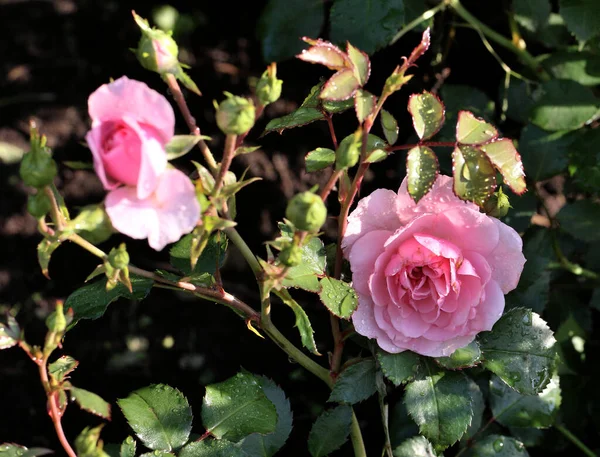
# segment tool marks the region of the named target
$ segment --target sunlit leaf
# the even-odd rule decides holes
[[[390,145],[395,144],[398,138],[399,128],[398,124],[395,118],[386,110],[382,109],[381,114],[381,123],[385,138]]]
[[[424,436],[416,436],[405,441],[393,450],[393,457],[437,457],[432,445]]]
[[[414,94],[410,96],[408,104],[408,109],[412,117],[414,129],[421,140],[429,139],[437,133],[443,125],[445,117],[445,107],[438,97],[434,94],[426,91],[420,94]]]
[[[353,69],[356,78],[361,86],[364,86],[369,78],[371,69],[370,62],[368,55],[348,42],[347,45],[347,54]]]
[[[408,191],[412,198],[417,202],[430,191],[439,173],[439,166],[437,157],[433,150],[425,146],[417,146],[408,151],[406,164],[407,172],[407,185]]]
[[[305,157],[306,171],[311,172],[317,171],[325,168],[333,164],[335,160],[335,153],[332,149],[324,148],[318,148],[314,150],[309,152]]]
[[[341,403],[352,404],[362,401],[368,398],[376,392],[376,367],[374,359],[359,362],[349,366],[341,372],[335,383],[328,401]]]
[[[48,371],[51,377],[58,383],[62,383],[66,379],[68,375],[76,369],[79,363],[79,362],[72,357],[67,355],[64,355],[48,365]]]
[[[460,199],[472,201],[482,206],[496,189],[496,173],[490,161],[484,153],[479,149],[473,146],[459,145],[452,154],[453,166],[454,192]]]
[[[360,85],[352,69],[347,69],[339,71],[330,78],[325,84],[320,94],[320,98],[328,100],[346,100],[353,96]]]
[[[193,149],[196,144],[201,140],[210,140],[211,138],[206,136],[198,135],[174,135],[171,139],[165,146],[165,150],[167,153],[167,160],[173,160],[183,156]]]
[[[356,95],[355,100],[355,109],[356,113],[359,123],[362,123],[371,113],[375,107],[376,103],[376,97],[370,93],[364,90],[359,90]]]
[[[358,297],[354,289],[347,283],[337,279],[329,277],[325,277],[320,280],[320,287],[319,296],[323,304],[336,316],[345,319],[349,319],[352,314],[358,306]]]
[[[295,315],[295,326],[298,330],[300,334],[302,345],[311,352],[316,355],[321,355],[318,350],[314,338],[314,331],[308,316],[304,310],[289,294],[284,291],[278,294],[278,295],[286,305],[291,308]]]
[[[446,368],[453,370],[466,368],[475,366],[481,362],[481,350],[476,340],[464,347],[456,350],[448,357],[439,357],[435,359],[437,363]]]
[[[303,50],[297,57],[306,62],[323,65],[333,70],[338,70],[349,67],[349,63],[344,52],[342,51],[336,46],[329,42],[319,39],[314,40],[306,37],[302,39],[311,45],[309,49]]]
[[[110,404],[103,399],[98,395],[89,391],[71,386],[69,390],[72,399],[84,410],[100,417],[110,420],[111,416],[111,409]]]
[[[458,119],[456,127],[456,138],[459,143],[463,144],[476,145],[485,143],[498,137],[498,132],[494,126],[482,119],[477,117],[472,113],[468,111],[460,111],[458,115]]]
[[[514,438],[495,434],[491,434],[475,441],[463,456],[468,457],[529,457],[529,455],[522,443]]]
[[[577,37],[580,41],[586,41],[600,33],[600,4],[595,0],[559,0],[559,11],[567,26]]]
[[[390,380],[394,385],[398,386],[413,380],[422,373],[425,367],[420,356],[410,351],[406,351],[395,354],[387,353],[380,349],[377,353],[377,357],[382,370],[386,378]]]
[[[504,182],[518,195],[523,194],[526,190],[525,175],[521,158],[514,145],[512,140],[506,138],[502,138],[481,146],[480,147],[485,153],[492,163],[500,172],[504,178]]]

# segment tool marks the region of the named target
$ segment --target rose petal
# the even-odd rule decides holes
[[[470,322],[470,327],[474,332],[489,331],[502,315],[505,305],[505,297],[498,283],[494,280],[490,280],[485,287],[485,299],[478,305],[476,315]]]
[[[356,290],[364,294],[370,295],[370,291],[368,285],[370,276],[374,269],[375,262],[378,256],[383,250],[383,246],[392,233],[384,230],[375,230],[367,233],[363,236],[357,239],[349,249],[349,253],[348,257],[353,274],[353,285]]]
[[[493,251],[486,256],[489,264],[492,270],[492,278],[497,281],[501,288],[503,293],[505,294],[516,288],[526,260],[522,252],[522,240],[516,231],[509,226],[496,219],[492,218],[499,231],[499,240]]]
[[[145,83],[123,76],[111,83],[103,85],[90,95],[88,102],[88,109],[94,127],[101,122],[121,119],[126,115],[136,120],[141,124],[146,124],[156,128],[162,138],[164,144],[169,141],[174,134],[175,119],[173,109],[165,97],[147,86]]]

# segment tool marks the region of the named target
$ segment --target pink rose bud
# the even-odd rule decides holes
[[[522,239],[513,229],[498,220],[480,212],[474,203],[461,201],[452,191],[452,178],[439,175],[430,192],[416,204],[408,193],[405,179],[398,192],[380,189],[360,201],[348,220],[348,225],[342,246],[353,273],[353,285],[359,296],[359,305],[352,318],[356,331],[364,336],[376,339],[379,346],[390,354],[408,350],[431,357],[447,356],[471,342],[479,332],[489,331],[502,314],[505,306],[504,295],[517,286],[525,261],[522,251]]]
[[[92,120],[92,128],[86,135],[87,142],[92,152],[95,170],[106,190],[112,190],[122,185],[132,186],[136,188],[138,198],[143,199],[150,195],[158,184],[158,178],[166,168],[167,160],[165,145],[173,137],[175,120],[173,110],[166,98],[143,83],[123,77],[111,83],[103,85],[90,95],[88,102],[89,113]]]
[[[181,236],[192,231],[200,217],[200,207],[197,199],[194,185],[184,173],[175,169],[167,169],[158,178],[157,186],[154,191],[148,198],[140,199],[134,187],[122,187],[108,193],[105,201],[106,211],[110,218],[113,226],[116,230],[135,239],[147,239],[150,246],[156,250],[161,250],[168,244],[179,240]]]

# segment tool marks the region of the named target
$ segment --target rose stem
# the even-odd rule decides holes
[[[199,127],[196,124],[195,118],[191,114],[179,85],[174,75],[167,73],[165,76],[165,80],[169,88],[171,93],[179,108],[191,133],[196,136],[201,136],[201,132]],[[217,164],[212,154],[205,141],[201,138],[198,143],[198,145],[205,160],[208,166],[213,173],[216,172]]]

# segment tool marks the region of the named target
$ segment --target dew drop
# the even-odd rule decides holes
[[[495,452],[500,452],[502,451],[504,446],[504,442],[500,439],[498,439],[493,442],[493,448]]]

